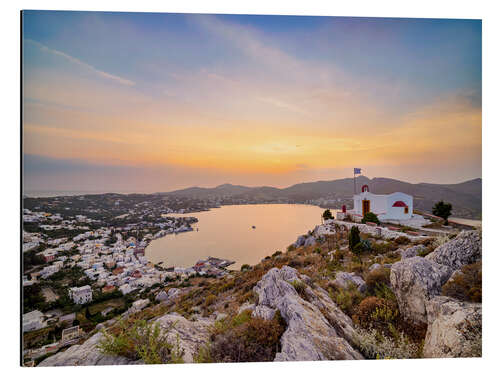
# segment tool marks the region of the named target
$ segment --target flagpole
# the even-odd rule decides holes
[[[356,194],[356,190],[355,175],[355,169],[353,169],[353,174],[354,190],[354,195]]]

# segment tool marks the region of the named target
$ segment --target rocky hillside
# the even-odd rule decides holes
[[[153,305],[141,311],[125,313],[120,321],[111,320],[101,325],[82,342],[41,361],[40,366],[199,362],[287,361],[385,358],[460,357],[481,356],[482,316],[481,291],[481,268],[482,250],[481,233],[477,231],[462,232],[453,238],[375,237],[360,224],[364,250],[355,254],[349,250],[347,233],[331,222],[317,228],[310,234],[301,237],[284,252],[279,251],[253,266],[247,266],[220,279],[197,277],[187,281],[173,281],[149,297]]]

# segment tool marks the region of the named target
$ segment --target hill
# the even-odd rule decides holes
[[[386,194],[398,191],[412,195],[414,199],[414,208],[429,212],[436,201],[443,200],[453,204],[453,216],[480,219],[482,210],[482,179],[479,178],[455,184],[442,184],[420,183],[415,184],[390,178],[376,178],[370,179],[364,176],[360,176],[355,179],[358,193],[361,186],[367,184],[372,192],[376,194]],[[205,198],[228,198],[253,201],[260,200],[264,201],[283,200],[299,203],[315,200],[336,198],[339,202],[344,201],[348,204],[353,192],[353,178],[346,178],[337,180],[300,183],[282,189],[268,186],[256,187],[250,187],[238,185],[225,184],[212,188],[195,187],[164,193],[166,195],[201,199]]]

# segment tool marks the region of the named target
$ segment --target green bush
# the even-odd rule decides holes
[[[324,220],[329,220],[333,219],[333,217],[331,212],[328,208],[327,210],[325,210],[322,216]]]
[[[337,304],[343,312],[352,317],[355,312],[358,305],[364,299],[364,295],[360,292],[355,284],[350,283],[346,289],[339,289],[335,292],[332,292],[332,298]]]
[[[141,360],[148,364],[177,363],[182,363],[183,352],[180,348],[179,343],[173,344],[167,338],[168,331],[173,327],[173,325],[166,329],[162,330],[158,324],[148,323],[144,320],[136,320],[130,328],[122,321],[120,324],[120,331],[116,334],[114,334],[103,331],[104,336],[98,345],[98,349],[104,354],[122,356],[134,360]]]
[[[372,223],[380,224],[380,222],[377,216],[372,212],[368,212],[363,216],[362,223],[364,224],[368,222],[374,222]]]
[[[241,271],[250,270],[251,268],[249,264],[243,264],[241,267]]]
[[[354,226],[350,229],[348,238],[349,242],[349,248],[352,252],[353,251],[355,247],[360,241],[360,232],[357,226]]]

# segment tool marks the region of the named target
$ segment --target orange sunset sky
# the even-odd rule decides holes
[[[189,186],[213,186],[224,183],[283,187],[304,181],[327,180],[352,176],[352,167],[360,167],[368,177],[390,177],[413,182],[456,183],[481,176],[481,22],[472,20],[447,20],[252,16],[29,11],[23,15],[23,134],[25,191],[54,190],[137,192],[166,191]]]

